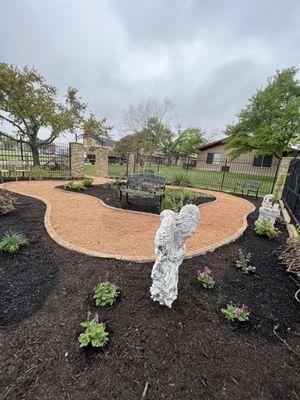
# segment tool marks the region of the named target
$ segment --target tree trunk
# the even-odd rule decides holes
[[[36,166],[40,166],[40,162],[38,148],[35,143],[34,144],[30,144],[30,146],[32,154],[33,165]]]

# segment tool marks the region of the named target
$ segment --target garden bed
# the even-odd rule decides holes
[[[280,400],[297,399],[299,391],[299,359],[273,333],[274,326],[279,325],[278,333],[299,354],[298,304],[294,298],[297,286],[278,262],[276,251],[285,241],[287,237],[284,226],[279,226],[283,233],[273,241],[256,237],[252,231],[257,212],[248,217],[249,227],[240,239],[211,253],[185,261],[180,268],[179,295],[171,310],[152,302],[149,293],[152,264],[139,264],[91,257],[64,249],[50,239],[43,226],[45,207],[40,201],[18,195],[19,202],[15,212],[0,217],[0,237],[9,228],[25,234],[30,241],[30,245],[21,249],[17,255],[0,254],[1,293],[0,324],[0,391],[4,399],[107,399],[141,399],[145,384],[149,384],[145,400],[164,399],[245,399]],[[108,279],[117,283],[123,294],[115,306],[100,311],[100,319],[108,321],[112,333],[110,345],[104,351],[87,353],[79,349],[76,336],[89,308],[89,296],[99,281]],[[231,300],[249,305],[251,322],[238,326],[225,320],[219,309]],[[251,253],[258,272],[254,277],[243,274],[234,267],[240,249]],[[216,280],[216,289],[208,292],[197,284],[196,273],[206,265],[212,267]]]
[[[129,202],[126,201],[126,195],[123,195],[122,201],[120,199],[119,190],[117,185],[105,184],[100,185],[94,185],[86,189],[83,193],[86,194],[91,195],[100,199],[106,204],[113,207],[118,208],[129,210],[145,212],[156,214],[160,214],[161,211],[158,198],[134,197],[129,196]],[[197,193],[198,197],[192,202],[197,206],[211,202],[215,200],[215,197],[202,193]],[[171,190],[173,194],[182,190]],[[58,186],[59,189],[65,190],[63,186]],[[166,192],[170,191],[170,189],[166,189]],[[186,190],[189,192],[191,190]]]

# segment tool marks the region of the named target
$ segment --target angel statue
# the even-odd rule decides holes
[[[183,207],[178,214],[170,210],[165,210],[160,214],[161,220],[161,224],[156,234],[155,241],[155,246],[156,260],[151,273],[152,281],[152,285],[150,289],[151,297],[154,301],[158,301],[161,305],[165,305],[171,308],[173,301],[177,298],[178,290],[178,270],[183,260],[185,253],[185,240],[189,237],[196,231],[199,221],[199,210],[197,206],[189,204]]]

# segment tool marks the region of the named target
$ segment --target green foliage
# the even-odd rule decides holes
[[[28,241],[23,234],[16,233],[10,232],[6,232],[4,236],[0,241],[0,252],[16,253],[20,248],[20,247],[25,245],[28,244]]]
[[[252,273],[252,274],[256,273],[256,267],[252,265],[250,265],[251,259],[251,253],[244,254],[241,249],[240,251],[239,249],[239,258],[236,262],[236,267],[246,274]]]
[[[272,154],[281,159],[281,154],[290,150],[290,146],[300,144],[300,87],[299,82],[296,78],[297,68],[291,67],[277,72],[275,76],[268,79],[268,83],[266,87],[258,90],[250,99],[248,105],[239,112],[237,124],[227,126],[226,133],[229,137],[226,148],[232,149],[230,156],[234,158],[253,151],[256,156],[260,156]]]
[[[112,306],[115,301],[118,295],[118,289],[116,285],[109,282],[104,282],[100,284],[99,284],[95,290],[93,297],[97,306],[102,307],[106,305]]]
[[[172,184],[176,186],[183,186],[188,187],[192,185],[192,183],[189,177],[185,174],[178,174],[174,176],[171,183]]]
[[[85,190],[86,188],[82,182],[78,181],[69,181],[71,182],[67,182],[64,186],[65,189],[74,191],[81,192]]]
[[[193,190],[174,189],[170,189],[166,188],[165,193],[162,203],[162,207],[161,208],[162,210],[169,209],[174,211],[175,212],[179,212],[182,207],[187,204],[195,204],[197,199],[200,197],[208,198],[212,198],[212,196],[206,195],[202,193],[191,191]]]
[[[208,267],[205,267],[204,271],[202,272],[199,271],[197,276],[197,280],[204,288],[209,289],[213,289],[215,286],[215,282],[214,278],[212,274],[212,270]]]
[[[92,187],[93,185],[93,179],[91,178],[84,178],[84,181],[83,179],[82,183],[85,188]]]
[[[87,347],[90,343],[92,347],[101,348],[105,346],[108,342],[109,338],[109,334],[105,330],[105,323],[98,323],[98,315],[95,319],[90,320],[89,318],[84,322],[80,324],[84,329],[85,327],[85,332],[80,334],[78,338],[79,344],[80,342],[80,347]]]
[[[243,304],[242,307],[239,307],[231,303],[227,305],[226,309],[221,310],[227,319],[231,321],[236,320],[240,322],[244,322],[249,320],[250,313],[247,306]]]
[[[261,222],[256,223],[254,230],[257,235],[260,236],[264,236],[269,238],[270,239],[276,238],[280,234],[280,230],[271,224],[268,218],[264,218]]]

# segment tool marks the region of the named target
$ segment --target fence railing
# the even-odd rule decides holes
[[[255,167],[251,161],[241,161],[225,159],[221,159],[210,164],[208,164],[206,159],[198,159],[195,167],[194,159],[192,164],[188,159],[182,167],[168,166],[159,162],[150,166],[143,167],[140,163],[136,162],[135,172],[150,172],[166,176],[169,183],[173,182],[176,176],[183,175],[189,179],[191,186],[201,188],[232,192],[235,190],[238,192],[237,185],[242,185],[247,181],[259,181],[261,184],[259,191],[260,196],[270,193],[272,193],[277,175],[279,164],[279,160],[275,162],[269,167]]]
[[[285,185],[283,190],[282,199],[296,227],[300,227],[300,159],[295,159],[291,161],[289,168],[288,175],[286,179]]]
[[[34,154],[31,148],[28,144],[21,140],[20,141],[8,138],[0,135],[0,177],[2,181],[23,178],[38,178],[65,177],[69,175],[69,143],[53,143],[49,145],[39,146],[38,149],[37,154]]]

